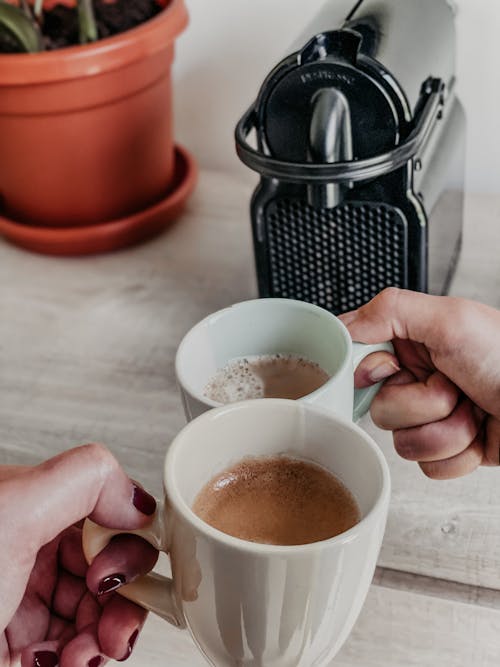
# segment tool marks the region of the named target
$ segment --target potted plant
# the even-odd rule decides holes
[[[179,212],[195,181],[195,167],[187,151],[174,145],[172,129],[171,70],[175,39],[188,21],[183,0],[165,0],[163,7],[154,0],[83,0],[43,1],[19,0],[19,7],[0,0],[0,232],[15,242],[35,250],[64,254],[77,254],[107,250],[126,245],[156,233]]]

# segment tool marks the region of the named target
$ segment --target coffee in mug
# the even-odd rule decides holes
[[[357,420],[366,413],[380,385],[354,389],[354,371],[363,358],[375,351],[394,351],[390,343],[367,345],[353,342],[344,324],[330,312],[309,303],[287,299],[263,298],[234,305],[210,315],[196,325],[184,336],[176,355],[176,376],[186,417],[188,421],[210,409],[252,398],[264,398],[271,400],[275,397],[298,400],[335,412],[350,420]]]
[[[199,492],[193,505],[193,511],[209,525],[233,537],[254,542],[277,545],[302,545],[332,538],[355,526],[360,520],[360,510],[353,495],[341,481],[325,468],[309,461],[283,456],[270,457],[246,458],[212,478]]]
[[[216,374],[209,380],[204,392],[206,397],[221,404],[227,404],[242,400],[265,398],[283,398],[296,400],[314,392],[326,383],[330,379],[330,375],[318,364],[302,356],[291,354],[265,354],[233,359],[223,367],[217,370]]]
[[[120,587],[119,594],[152,611],[178,627],[188,627],[197,645],[213,667],[273,667],[329,666],[352,629],[368,591],[381,545],[388,508],[390,485],[388,466],[380,449],[368,435],[338,413],[319,410],[301,400],[263,399],[245,401],[210,410],[187,425],[170,446],[164,467],[165,504],[160,503],[154,516],[139,530],[133,532],[169,554],[172,566],[172,580],[153,573]],[[216,529],[192,510],[198,496],[210,478],[239,466],[238,487],[248,476],[256,485],[253,490],[263,491],[262,481],[271,470],[268,489],[271,499],[288,489],[291,498],[306,500],[305,487],[316,493],[310,505],[306,503],[304,515],[311,525],[306,536],[286,521],[288,537],[271,526],[271,535],[279,544],[249,541]],[[339,507],[345,506],[345,492],[335,496],[330,472],[340,480],[355,497],[359,512],[356,525],[330,539],[306,542],[319,537],[319,519],[323,516],[320,497],[336,508],[327,514],[338,512]],[[86,521],[81,542],[89,563],[120,530],[111,530]],[[261,512],[256,527],[244,536],[263,541]],[[347,367],[340,386],[345,389],[352,381],[352,367]],[[247,519],[251,503],[247,501],[243,507]],[[282,544],[300,540],[303,544]]]

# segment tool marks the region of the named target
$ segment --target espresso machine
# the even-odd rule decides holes
[[[436,294],[447,293],[461,247],[465,156],[465,116],[456,92],[456,48],[455,9],[451,0],[361,0],[355,3],[344,0],[329,0],[288,54],[266,77],[255,101],[239,121],[235,133],[237,153],[242,161],[261,176],[251,202],[251,218],[260,297],[293,298],[315,303],[337,314],[359,307],[388,285]]]

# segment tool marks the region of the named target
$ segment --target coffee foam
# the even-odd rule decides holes
[[[204,391],[205,396],[217,402],[225,404],[236,402],[240,400],[263,398],[264,394],[264,383],[252,367],[251,362],[246,358],[233,360],[225,366],[217,371],[216,375],[209,381]]]
[[[286,382],[297,395],[288,396],[287,391],[280,397],[287,398],[293,398],[306,394],[322,385],[330,376],[317,364],[298,355],[288,354],[250,356],[233,360],[217,371],[215,375],[208,383],[204,391],[204,395],[214,401],[225,404],[243,400],[263,398],[269,395],[266,391],[269,387],[274,371],[280,371],[286,375]],[[298,383],[299,387],[303,380],[297,375],[302,371],[313,375],[313,382],[302,395],[293,385]]]
[[[285,456],[244,459],[215,477],[200,491],[193,506],[195,513],[207,523],[226,533],[245,540],[263,543],[285,545],[304,544],[330,538],[349,529],[360,520],[359,508],[352,494],[332,473],[314,463]]]

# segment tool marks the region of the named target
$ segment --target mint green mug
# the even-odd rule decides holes
[[[381,383],[362,389],[354,389],[354,371],[363,359],[373,352],[382,351],[394,352],[390,342],[371,345],[353,343],[346,327],[336,316],[317,306],[305,302],[287,299],[265,298],[238,303],[208,316],[192,328],[182,340],[176,355],[176,374],[186,417],[188,421],[208,410],[222,405],[204,395],[205,388],[216,372],[234,359],[250,356],[286,354],[296,355],[316,363],[330,375],[330,379],[315,391],[299,399],[311,405],[333,411],[345,418],[356,421],[367,412]]]

